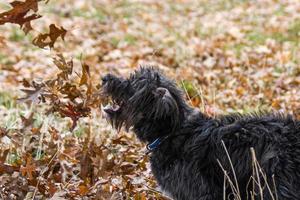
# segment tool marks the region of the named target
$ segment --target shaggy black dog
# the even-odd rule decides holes
[[[174,199],[183,200],[214,200],[231,199],[244,200],[248,199],[281,200],[295,200],[300,199],[300,122],[291,117],[278,114],[255,114],[244,116],[240,114],[221,116],[215,118],[209,117],[191,107],[185,102],[182,91],[178,88],[174,82],[164,76],[158,71],[150,67],[137,70],[127,79],[108,74],[103,79],[103,93],[111,98],[114,105],[104,108],[107,117],[115,128],[119,129],[123,126],[132,129],[141,141],[148,143],[147,147],[151,151],[150,158],[152,171],[159,185],[164,192]]]

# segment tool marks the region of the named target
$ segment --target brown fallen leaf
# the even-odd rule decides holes
[[[60,139],[60,136],[58,130],[56,129],[52,126],[50,126],[48,130],[51,136],[52,140],[56,141]]]
[[[38,103],[40,100],[41,94],[43,91],[43,87],[37,87],[33,89],[20,89],[27,94],[27,96],[22,98],[19,98],[18,101],[19,102],[21,103],[26,102]]]
[[[32,162],[32,158],[29,154],[26,159],[26,165],[25,167],[21,166],[20,171],[24,177],[27,173],[27,176],[29,179],[30,180],[34,179],[33,178],[33,173],[34,173],[36,169],[36,165],[33,163]]]
[[[24,30],[25,35],[27,35],[29,31],[33,30],[33,29],[30,22],[28,22],[24,23],[24,26],[22,28],[23,32]]]
[[[6,46],[5,37],[1,36],[0,37],[0,47],[2,47]]]
[[[80,160],[81,170],[79,175],[81,178],[83,180],[87,182],[91,182],[93,178],[93,170],[91,156],[90,152],[91,150],[91,146],[89,145],[90,141],[90,130],[88,129],[86,129],[86,135],[82,150],[82,152]]]
[[[84,85],[84,84],[88,86],[89,84],[90,74],[90,70],[88,65],[84,63],[82,65],[82,75],[80,81],[79,86]]]
[[[85,108],[80,105],[73,105],[70,103],[64,106],[65,107],[60,107],[58,111],[62,117],[67,117],[71,118],[72,122],[72,126],[70,130],[73,131],[77,124],[77,122],[81,117],[85,117],[89,115],[90,110],[89,108]]]
[[[62,54],[57,54],[57,57],[55,58],[53,58],[53,62],[58,68],[58,69],[62,72],[58,74],[58,77],[63,79],[66,80],[68,79],[68,76],[72,74],[73,70],[73,61],[71,60],[67,62]]]
[[[32,29],[30,22],[41,17],[41,15],[36,14],[34,14],[38,11],[38,0],[26,0],[25,2],[17,1],[15,1],[9,4],[12,6],[12,9],[8,11],[1,13],[0,14],[0,25],[2,25],[6,23],[11,23],[18,24],[22,27],[23,27],[24,32],[27,33]],[[32,10],[35,13],[30,15],[27,14]]]
[[[63,41],[67,31],[62,27],[57,27],[53,24],[52,23],[49,27],[50,30],[49,33],[41,34],[34,38],[32,42],[35,46],[37,46],[41,48],[46,48],[44,47],[48,46],[51,48],[55,47],[54,46],[54,44],[59,37],[61,37]]]
[[[65,95],[65,98],[67,98],[71,100],[72,101],[81,95],[81,93],[79,89],[76,85],[68,83],[67,83],[60,88],[59,89],[60,92]]]
[[[78,192],[80,196],[84,196],[85,195],[89,192],[89,188],[85,185],[84,184],[80,184],[78,188]]]
[[[87,64],[83,63],[82,66],[82,74],[81,79],[79,85],[79,86],[84,85],[86,85],[87,89],[86,91],[87,99],[88,102],[94,101],[94,99],[91,99],[93,87],[91,79],[90,70],[89,66]]]
[[[6,128],[2,127],[0,127],[0,137],[2,137],[8,134],[8,130]]]
[[[0,174],[7,173],[7,174],[11,174],[15,172],[20,170],[20,167],[13,166],[1,163],[0,164]]]

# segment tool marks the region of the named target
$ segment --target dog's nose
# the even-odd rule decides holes
[[[163,96],[164,96],[167,91],[167,89],[163,88],[157,88],[156,90],[156,94],[162,97]]]
[[[102,83],[103,85],[107,82],[113,79],[115,76],[111,74],[108,74],[103,77],[102,78]]]

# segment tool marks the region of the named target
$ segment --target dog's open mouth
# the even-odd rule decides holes
[[[122,110],[122,103],[117,102],[113,101],[108,101],[106,105],[105,104],[103,105],[102,103],[101,108],[102,116],[114,127],[119,130],[120,130],[123,121],[121,120]]]
[[[109,114],[111,114],[115,113],[119,111],[121,107],[117,104],[113,104],[115,103],[111,104],[110,103],[108,104],[107,105],[103,107],[103,111]]]
[[[113,100],[109,99],[107,99],[107,103],[106,101],[104,105],[102,103],[101,108],[102,112],[104,112],[106,114],[115,114],[119,112],[121,108],[121,103],[119,103]]]

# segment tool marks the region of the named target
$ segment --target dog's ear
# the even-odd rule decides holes
[[[170,116],[177,116],[179,111],[177,103],[168,89],[163,87],[158,87],[153,91],[154,97],[155,95],[157,105],[156,108],[155,117],[158,118]]]

